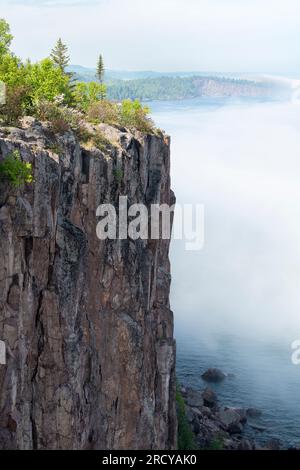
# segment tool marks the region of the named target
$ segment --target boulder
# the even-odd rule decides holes
[[[269,450],[280,450],[281,446],[281,441],[278,439],[274,438],[269,440],[265,443],[265,448]]]
[[[242,423],[240,422],[236,422],[231,424],[227,427],[227,431],[230,433],[228,434],[240,434],[242,433],[244,429]]]
[[[218,399],[216,393],[209,387],[208,387],[202,392],[202,396],[204,403],[204,405],[209,408],[214,408],[217,404]]]
[[[204,402],[203,398],[202,397],[202,393],[199,391],[189,388],[188,389],[187,387],[186,392],[185,400],[188,406],[195,407],[199,407],[203,406]]]
[[[235,411],[232,409],[221,409],[217,414],[217,416],[220,422],[229,433],[238,433],[242,432],[243,428],[240,415]]]
[[[247,439],[242,439],[238,445],[237,449],[240,450],[253,450],[253,446],[249,440]]]
[[[221,382],[225,379],[226,375],[219,369],[215,368],[210,368],[201,375],[202,379],[208,382]]]
[[[229,439],[224,439],[223,444],[224,450],[237,450],[239,444],[238,444],[234,438],[227,438]]]
[[[205,417],[209,417],[208,418],[212,417],[213,412],[212,409],[206,406],[202,406],[201,409],[201,415]]]
[[[247,422],[247,410],[242,408],[234,407],[225,407],[225,410],[231,410],[237,413],[240,417],[240,421],[243,425],[244,424]]]

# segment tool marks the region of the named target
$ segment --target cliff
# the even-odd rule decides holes
[[[170,269],[168,256],[169,240],[98,240],[96,233],[96,209],[102,203],[113,203],[117,208],[119,195],[127,195],[129,203],[174,203],[174,197],[170,187],[169,167],[170,163],[169,140],[166,136],[145,135],[100,124],[101,131],[112,144],[101,149],[82,147],[72,132],[54,136],[47,126],[27,117],[20,128],[0,128],[0,160],[13,150],[18,150],[23,161],[33,163],[34,183],[15,190],[6,181],[0,181],[0,338],[6,345],[6,365],[0,365],[0,449],[171,449],[176,447],[175,374],[175,350],[172,313],[169,304]]]

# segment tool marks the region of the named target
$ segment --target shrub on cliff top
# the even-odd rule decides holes
[[[63,96],[55,98],[54,102],[48,101],[44,99],[38,100],[35,104],[35,114],[40,120],[49,122],[54,133],[58,133],[63,134],[71,129],[76,131],[80,128],[83,119],[83,115],[77,110],[64,105],[63,103],[64,99]]]
[[[31,163],[23,162],[18,151],[14,151],[6,156],[2,162],[0,162],[0,178],[9,181],[13,187],[19,187],[27,183],[33,183],[32,167]]]
[[[150,111],[148,107],[144,106],[137,100],[132,101],[128,99],[119,104],[113,103],[106,100],[101,100],[93,102],[87,109],[87,119],[92,122],[97,123],[117,124],[131,129],[136,129],[142,132],[150,133],[154,133],[154,123],[149,117],[149,113]]]
[[[135,128],[143,132],[150,133],[154,132],[154,126],[153,122],[148,115],[150,111],[149,107],[144,106],[137,100],[132,101],[129,99],[123,100],[123,101],[119,110],[119,118],[120,124],[126,127],[131,128]]]
[[[113,103],[106,100],[102,100],[94,103],[87,109],[87,117],[88,121],[98,124],[98,123],[115,124],[118,122],[119,118],[117,105]]]
[[[64,104],[70,105],[72,99],[69,87],[69,77],[63,74],[59,68],[55,66],[51,60],[47,59],[35,64],[28,62],[24,65],[15,57],[7,54],[0,60],[0,80],[5,83],[7,88],[6,105],[0,107],[0,119],[6,124],[14,123],[21,116],[34,114],[36,110],[36,104],[42,100],[50,102],[54,102],[57,96],[63,96]]]
[[[94,82],[85,83],[81,82],[75,84],[70,73],[64,71],[69,60],[66,47],[60,40],[52,54],[52,58],[47,58],[35,63],[23,61],[10,52],[10,45],[12,38],[8,25],[4,20],[0,20],[0,80],[5,83],[7,90],[7,102],[5,106],[0,106],[0,122],[7,124],[17,124],[20,117],[27,115],[36,115],[42,119],[50,121],[54,131],[63,133],[70,128],[74,129],[74,119],[76,110],[84,114],[85,118],[93,122],[124,126],[130,129],[136,129],[146,133],[154,133],[154,125],[149,116],[149,109],[138,101],[125,100],[120,104],[112,103],[105,99],[106,87],[102,82],[103,74],[103,58],[98,71],[100,83]],[[61,97],[62,101],[57,107],[56,98]]]
[[[105,94],[106,86],[103,84],[95,82],[83,83],[85,82],[78,82],[74,88],[74,97],[76,105],[81,111],[87,112],[90,107],[95,103],[99,102]]]

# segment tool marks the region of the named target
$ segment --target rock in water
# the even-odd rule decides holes
[[[202,393],[199,391],[190,388],[186,390],[186,397],[185,399],[188,406],[195,407],[200,407],[202,406],[204,402],[203,400]]]
[[[241,419],[239,414],[235,411],[231,409],[221,409],[217,414],[218,417],[220,421],[225,427],[227,429],[233,426],[233,425],[240,424]]]
[[[216,393],[209,387],[208,387],[202,392],[202,396],[204,401],[204,405],[210,408],[214,408],[217,404],[218,400]]]
[[[220,369],[214,368],[210,368],[201,375],[201,376],[205,381],[210,382],[220,382],[224,380],[226,376]]]
[[[281,446],[282,445],[280,440],[275,438],[269,440],[265,443],[264,447],[269,450],[280,450]]]
[[[240,417],[240,421],[243,425],[244,424],[247,422],[247,411],[245,409],[236,407],[225,407],[225,410],[231,410],[237,413]]]

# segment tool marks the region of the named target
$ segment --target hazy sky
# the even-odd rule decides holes
[[[284,73],[289,74],[300,75],[300,0],[84,0],[0,0],[0,17],[4,17],[10,22],[15,38],[13,46],[16,53],[25,58],[39,59],[47,55],[57,38],[61,36],[70,47],[72,63],[93,67],[100,50],[104,55],[107,68],[133,70],[138,69],[167,71],[176,70],[224,71]]]

